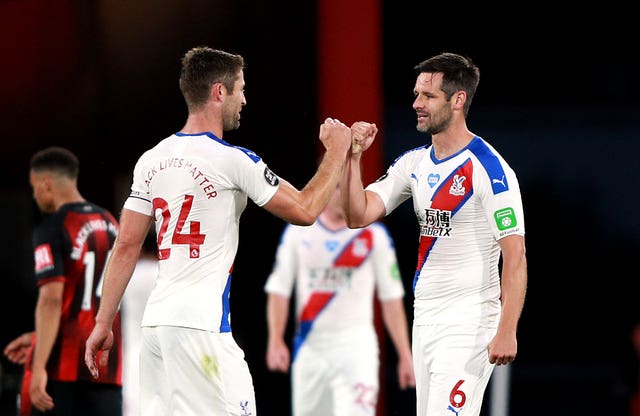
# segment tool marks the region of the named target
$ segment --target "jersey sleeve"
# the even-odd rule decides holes
[[[234,147],[239,151],[233,153],[233,157],[228,162],[229,179],[242,190],[256,205],[261,206],[265,205],[276,193],[280,184],[280,180],[277,175],[271,171],[263,160],[252,151],[239,147]]]
[[[386,226],[383,223],[377,222],[370,226],[374,233],[374,249],[372,255],[373,268],[375,273],[377,296],[380,301],[384,301],[403,297],[405,293],[401,277],[393,240]]]
[[[267,279],[264,289],[266,293],[271,293],[278,294],[283,296],[290,297],[293,289],[297,271],[297,261],[296,254],[297,240],[295,234],[295,225],[287,224],[281,236],[276,252],[274,264],[271,272]]]
[[[33,238],[34,256],[35,274],[38,285],[50,278],[57,277],[65,275],[64,264],[63,235],[61,234],[62,226],[55,226],[59,216],[53,214],[34,230]]]
[[[380,197],[385,206],[387,216],[400,205],[412,196],[410,179],[412,174],[411,170],[413,166],[416,152],[415,151],[409,151],[398,157],[382,176],[367,186],[366,190],[374,192]]]
[[[134,168],[131,189],[130,193],[124,204],[124,208],[140,213],[151,216],[153,215],[152,203],[147,182],[143,175],[144,170],[147,162],[147,156],[148,152],[145,152],[138,160]]]
[[[490,229],[494,237],[498,240],[506,236],[514,234],[521,235],[525,235],[523,207],[519,185],[516,175],[512,169],[502,160],[502,173],[498,175],[487,172],[478,178],[480,185],[479,190],[479,194]]]

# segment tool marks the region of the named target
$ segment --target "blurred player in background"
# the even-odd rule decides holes
[[[314,225],[304,227],[292,225],[286,226],[280,240],[273,269],[266,282],[268,331],[267,366],[272,371],[288,372],[291,362],[291,379],[293,416],[350,416],[375,415],[379,392],[379,345],[374,323],[374,295],[379,299],[384,323],[395,347],[398,359],[397,370],[398,381],[401,389],[415,386],[407,321],[403,301],[404,292],[393,242],[385,226],[380,221],[360,230],[347,228],[338,187],[331,200]],[[292,353],[288,348],[285,334],[289,313],[290,299],[295,287],[296,330]]]
[[[145,240],[131,279],[122,300],[121,311],[122,330],[124,354],[123,377],[123,406],[124,416],[140,416],[139,359],[142,340],[141,324],[145,306],[156,280],[158,272],[158,262],[156,248],[155,232],[150,232]]]
[[[23,334],[7,345],[3,352],[12,362],[25,364],[19,414],[79,416],[116,416],[122,414],[122,350],[120,330],[120,313],[115,311],[113,330],[113,352],[104,363],[100,377],[94,378],[83,363],[85,340],[91,331],[100,300],[103,271],[118,231],[118,224],[110,212],[84,199],[77,188],[79,161],[70,150],[59,147],[49,147],[33,155],[30,166],[30,182],[37,205],[45,216],[41,224],[34,230],[33,241],[35,260],[35,274],[39,290],[35,316],[35,331]]]

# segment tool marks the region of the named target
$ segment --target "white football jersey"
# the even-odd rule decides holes
[[[290,297],[295,286],[296,329],[298,342],[302,342],[308,338],[336,340],[336,334],[345,333],[354,328],[374,328],[373,304],[374,292],[381,301],[404,297],[404,290],[399,271],[393,243],[386,227],[379,222],[362,229],[350,229],[346,227],[338,230],[329,230],[320,219],[310,226],[287,225],[281,237],[272,271],[266,282],[265,292]]]
[[[237,250],[240,217],[247,204],[247,196],[260,207],[266,204],[278,190],[279,180],[268,168],[261,158],[251,151],[228,143],[210,133],[188,134],[177,133],[163,140],[140,157],[135,166],[131,193],[125,203],[125,208],[154,217],[158,242],[159,269],[156,284],[148,299],[141,326],[171,325],[217,332],[230,332],[229,297],[232,267]]]
[[[524,235],[524,217],[519,185],[514,171],[490,144],[476,136],[466,148],[443,160],[436,160],[432,147],[425,146],[406,152],[396,159],[383,176],[366,188],[380,196],[385,205],[387,215],[403,202],[412,196],[414,209],[419,225],[419,252],[413,286],[414,292],[414,325],[472,323],[483,326],[497,326],[501,310],[499,266],[500,252],[499,239],[512,234]]]

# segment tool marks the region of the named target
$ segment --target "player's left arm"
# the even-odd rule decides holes
[[[488,345],[489,361],[498,365],[507,364],[515,359],[517,352],[517,327],[524,303],[527,285],[527,265],[525,245],[525,239],[523,235],[512,234],[498,240],[502,253],[501,295],[502,311],[496,335]]]
[[[40,285],[35,315],[35,329],[36,337],[32,365],[32,376],[30,388],[30,397],[33,405],[40,411],[50,410],[54,407],[53,399],[47,394],[46,389],[48,378],[46,371],[46,366],[58,334],[62,309],[64,286],[64,280],[55,278],[46,283]]]

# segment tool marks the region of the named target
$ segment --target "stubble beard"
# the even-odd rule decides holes
[[[422,123],[422,125],[419,121],[416,127],[419,132],[434,135],[442,132],[448,128],[450,124],[451,120],[450,116],[443,119],[439,121],[434,121],[433,115],[428,117],[431,124],[427,122]]]
[[[227,118],[223,121],[223,127],[224,131],[229,131],[238,129],[240,125],[240,116],[239,114],[235,114],[231,117]]]

